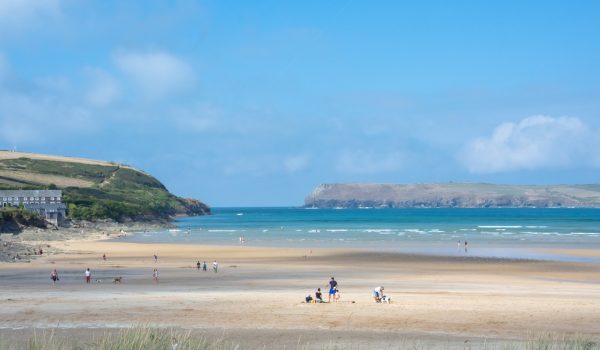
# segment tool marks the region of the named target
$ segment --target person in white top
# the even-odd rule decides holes
[[[215,260],[213,263],[213,269],[216,274],[218,271],[218,262]]]
[[[89,268],[87,268],[84,274],[85,274],[86,283],[89,284],[91,280],[91,272]]]
[[[383,295],[384,286],[379,286],[373,289],[373,295],[375,302],[381,302]]]

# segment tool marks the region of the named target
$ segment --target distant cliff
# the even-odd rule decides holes
[[[163,184],[151,175],[127,165],[95,160],[27,153],[0,151],[0,189],[63,189],[63,201],[67,204],[69,218],[92,221],[106,219],[118,221],[167,221],[175,215],[203,215],[210,214],[210,208],[205,204],[197,200],[177,197],[169,192]]]
[[[471,208],[504,207],[587,207],[600,208],[600,185],[562,185],[544,186],[522,185],[502,185],[479,183],[447,183],[425,184],[385,184],[354,183],[350,184],[323,184],[314,189],[310,195],[305,199],[305,207],[332,208],[336,207],[349,208],[371,207],[380,208]]]

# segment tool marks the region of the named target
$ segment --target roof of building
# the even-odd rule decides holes
[[[62,190],[0,190],[0,197],[62,197]]]

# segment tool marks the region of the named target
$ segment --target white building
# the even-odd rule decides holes
[[[15,207],[22,205],[27,210],[35,212],[52,224],[57,225],[65,219],[66,215],[66,207],[62,202],[62,190],[0,190],[0,207],[6,207],[10,206]]]

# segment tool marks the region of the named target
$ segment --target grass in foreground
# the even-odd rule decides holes
[[[82,350],[122,350],[136,349],[153,350],[235,350],[248,349],[248,347],[225,340],[227,339],[208,340],[203,337],[193,337],[191,331],[156,328],[140,326],[131,328],[122,329],[116,332],[106,332],[99,336],[95,336],[90,339],[78,340],[55,336],[54,331],[43,331],[39,333],[35,333],[27,340],[20,344],[10,344],[4,340],[0,340],[0,350],[26,349],[31,350],[61,350],[65,349]],[[459,344],[435,344],[434,349],[505,350],[600,350],[600,343],[581,336],[574,337],[547,335],[534,338],[528,341],[511,343],[491,343],[475,344],[471,343]],[[266,344],[257,348],[262,350],[273,349],[288,349],[302,350],[315,349],[326,350],[349,349],[357,350],[370,349],[369,345],[338,345],[333,342],[327,345],[313,346],[309,344],[299,344],[292,346],[271,345]],[[431,348],[431,344],[425,345],[413,340],[407,340],[400,343],[387,347],[387,349],[409,350],[425,350]]]

